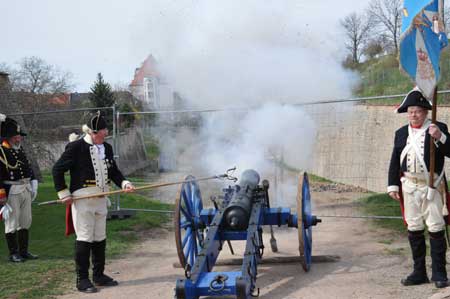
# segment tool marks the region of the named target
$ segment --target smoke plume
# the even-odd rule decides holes
[[[239,173],[248,168],[254,168],[264,177],[273,176],[273,171],[279,160],[293,168],[307,169],[311,159],[311,153],[315,135],[315,125],[312,119],[301,107],[292,104],[347,97],[351,96],[351,90],[356,81],[356,76],[343,68],[337,58],[342,52],[337,45],[338,32],[329,29],[338,26],[336,19],[329,19],[325,12],[306,7],[297,1],[221,1],[198,1],[170,7],[165,4],[155,8],[159,13],[149,23],[153,51],[165,80],[189,102],[190,108],[221,108],[225,111],[202,115],[203,125],[200,132],[182,131],[175,135],[179,165],[190,172],[219,173],[234,165],[238,167]],[[247,110],[226,110],[226,108],[252,107]]]

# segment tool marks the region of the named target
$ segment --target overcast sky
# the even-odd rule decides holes
[[[214,54],[220,49],[225,53],[243,45],[250,46],[246,41],[257,40],[257,44],[278,48],[276,53],[282,53],[283,44],[287,44],[290,52],[294,52],[296,47],[314,49],[315,54],[338,60],[342,58],[342,45],[339,34],[340,30],[338,21],[351,12],[360,12],[369,1],[344,0],[286,1],[275,0],[271,1],[232,1],[228,0],[218,1],[177,1],[129,0],[125,1],[107,0],[34,0],[0,0],[0,19],[2,23],[0,38],[0,61],[12,65],[25,56],[36,56],[73,73],[77,91],[87,91],[96,77],[96,73],[102,72],[106,80],[113,85],[119,82],[129,83],[133,76],[134,71],[149,54],[153,54],[162,64],[169,64],[168,69],[174,72],[175,67],[182,68],[193,68],[193,65],[178,65],[190,59],[186,53],[205,50],[205,59],[222,59]]]

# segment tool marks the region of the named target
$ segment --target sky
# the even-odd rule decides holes
[[[332,60],[339,61],[344,56],[338,20],[355,11],[362,11],[369,0],[357,1],[352,0],[286,1],[211,1],[200,1],[104,0],[84,0],[70,1],[64,0],[14,1],[0,0],[0,18],[3,24],[0,42],[0,61],[12,65],[25,56],[38,56],[48,62],[73,73],[77,92],[88,91],[98,72],[102,72],[106,80],[112,84],[127,84],[131,81],[134,71],[150,53],[156,58],[166,73],[181,90],[190,88],[190,82],[182,79],[198,74],[201,80],[206,80],[213,75],[221,82],[220,72],[225,68],[225,74],[240,72],[237,68],[261,71],[254,66],[261,62],[271,71],[271,66],[279,64],[275,71],[285,70],[290,65],[305,63],[301,58],[314,56],[318,66],[325,68]],[[299,76],[297,72],[287,70],[286,76]],[[191,96],[206,96],[200,91],[193,91]],[[247,71],[242,75],[252,78],[254,73]],[[294,54],[302,51],[308,53],[301,57]],[[237,65],[230,65],[228,61],[238,61]],[[214,62],[215,66],[201,68]],[[247,90],[249,96],[254,95],[251,90]],[[281,82],[277,87],[285,88]],[[260,80],[274,80],[269,77]],[[287,92],[284,97],[293,96]],[[249,84],[244,80],[241,84]]]

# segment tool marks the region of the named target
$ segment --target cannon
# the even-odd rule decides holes
[[[274,225],[298,228],[299,251],[301,264],[304,271],[309,271],[311,266],[312,250],[312,227],[322,221],[311,213],[311,201],[308,176],[306,172],[302,173],[299,178],[296,213],[291,213],[290,208],[271,208],[268,195],[269,183],[266,179],[260,183],[260,176],[254,169],[244,170],[238,183],[223,190],[220,203],[212,197],[214,208],[203,208],[203,204],[200,189],[193,176],[186,177],[186,183],[181,184],[176,200],[174,218],[176,248],[180,264],[184,269],[185,277],[177,280],[175,290],[175,299],[195,299],[205,296],[215,297],[234,296],[238,299],[247,299],[258,296],[259,290],[256,286],[258,264],[261,260],[264,252],[263,233],[263,226]],[[246,240],[242,263],[240,270],[233,272],[229,271],[215,272],[213,270],[225,242],[227,242],[232,250],[231,244],[232,240]],[[276,251],[271,239],[272,251]]]

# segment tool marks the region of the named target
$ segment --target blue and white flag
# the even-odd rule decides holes
[[[404,4],[400,42],[400,68],[407,73],[419,88],[427,99],[432,100],[433,94],[440,77],[440,72],[439,65],[441,49],[448,45],[448,40],[444,31],[443,14],[444,0],[404,0]]]

